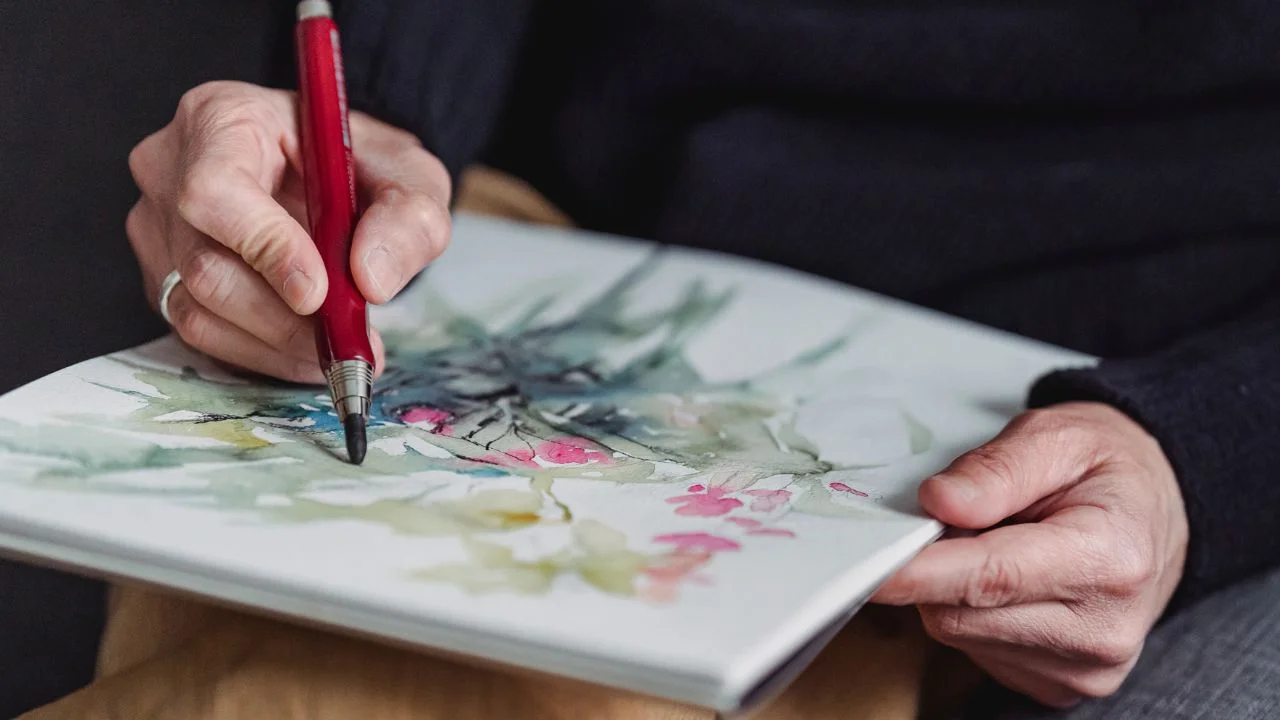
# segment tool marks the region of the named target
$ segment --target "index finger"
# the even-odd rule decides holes
[[[273,171],[264,155],[272,151],[261,135],[263,131],[248,121],[231,121],[199,134],[188,148],[189,159],[178,188],[178,212],[187,223],[239,255],[299,314],[309,314],[319,308],[327,291],[327,277],[323,263],[308,233],[272,196],[267,188]]]
[[[1040,522],[1001,527],[977,536],[943,540],[925,548],[878,590],[873,600],[879,603],[898,605],[947,605],[980,608],[989,608],[1043,601],[1080,599],[1099,576],[1103,559],[1082,532],[1069,524]]]

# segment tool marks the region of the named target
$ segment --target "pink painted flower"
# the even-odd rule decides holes
[[[741,549],[741,545],[733,540],[703,532],[690,532],[686,533],[676,533],[661,535],[654,538],[654,543],[675,544],[677,551],[696,550],[702,550],[710,552],[729,551],[736,551]]]
[[[750,489],[743,493],[754,498],[749,510],[757,512],[770,512],[784,506],[791,497],[791,492],[786,490],[760,489]]]
[[[529,468],[538,469],[538,465],[532,461],[532,452],[526,449],[516,449],[509,452],[491,452],[473,459],[478,462],[504,467],[515,468]]]
[[[534,457],[534,451],[528,448],[516,448],[505,452],[505,454],[521,462],[526,463],[531,462]]]
[[[447,436],[453,434],[453,426],[446,423],[452,417],[447,411],[429,406],[418,406],[409,409],[400,414],[400,421],[410,425],[428,425],[433,433]]]
[[[417,406],[409,409],[401,414],[400,419],[407,424],[416,424],[421,423],[437,425],[443,423],[449,419],[450,414],[446,411],[428,406]]]
[[[712,555],[710,551],[699,549],[691,550],[679,549],[657,559],[655,563],[644,570],[645,574],[653,579],[674,580],[682,579],[711,559]]]
[[[679,580],[653,580],[643,587],[638,593],[641,598],[649,602],[657,604],[667,604],[675,602],[679,595]]]
[[[675,511],[677,515],[687,516],[710,517],[725,515],[742,506],[742,501],[728,496],[728,492],[724,488],[714,487],[707,489],[700,485],[695,485],[689,488],[690,494],[666,499],[668,503],[682,505]]]
[[[544,466],[539,464],[539,460],[561,465],[577,465],[595,463],[611,463],[612,459],[602,448],[582,438],[571,436],[565,436],[555,440],[540,442],[531,447],[525,444],[513,443],[514,447],[494,447],[484,455],[474,458],[476,461],[506,467],[531,468],[536,469]]]
[[[656,559],[642,571],[649,581],[641,591],[641,596],[650,602],[661,603],[669,603],[677,599],[680,584],[686,581],[708,584],[707,578],[693,574],[712,558],[713,553],[704,549],[692,549],[679,548]]]
[[[833,490],[850,493],[860,497],[869,497],[869,494],[851,487],[844,483],[839,481],[830,483],[829,487]]]
[[[712,585],[712,579],[697,573],[717,552],[741,550],[741,544],[731,539],[703,532],[663,534],[654,538],[655,543],[670,544],[676,546],[671,551],[651,560],[650,564],[642,571],[648,580],[640,592],[641,596],[650,602],[661,603],[673,602],[677,597],[680,585],[686,582],[702,585]]]
[[[612,461],[610,456],[600,448],[586,439],[572,436],[566,436],[556,440],[543,443],[538,447],[537,455],[550,462],[563,465],[586,464],[594,462],[604,463]]]
[[[746,535],[753,536],[788,537],[795,537],[795,533],[785,529],[765,527],[760,521],[751,518],[737,517],[731,517],[726,519],[727,521],[735,524],[747,530]]]

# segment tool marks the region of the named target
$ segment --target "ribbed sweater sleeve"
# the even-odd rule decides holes
[[[1030,391],[1029,406],[1039,407],[1072,400],[1095,400],[1113,405],[1141,424],[1159,441],[1179,480],[1189,520],[1190,538],[1184,576],[1170,606],[1171,612],[1225,585],[1280,563],[1280,297],[1271,296],[1245,317],[1179,343],[1152,357],[1103,361],[1095,368],[1062,370],[1043,377]]]
[[[336,20],[341,31],[349,105],[418,135],[427,149],[440,158],[455,181],[463,167],[474,161],[488,142],[509,93],[527,29],[532,1],[526,0],[341,0],[334,3]]]

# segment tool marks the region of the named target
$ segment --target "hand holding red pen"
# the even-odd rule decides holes
[[[187,344],[230,365],[291,381],[324,383],[316,359],[314,323],[308,316],[319,307],[327,291],[326,271],[308,232],[294,94],[235,82],[212,82],[186,93],[171,123],[135,146],[128,162],[142,196],[129,215],[125,228],[141,267],[148,297],[156,305],[163,280],[175,268],[183,278],[166,303],[176,332]],[[385,303],[447,247],[450,232],[448,175],[438,160],[425,151],[413,135],[354,111],[351,115],[357,188],[366,209],[356,227],[350,264],[358,289],[369,303]],[[371,338],[379,370],[384,349],[375,332]]]

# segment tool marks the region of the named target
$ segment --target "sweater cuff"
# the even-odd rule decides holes
[[[341,0],[335,3],[335,17],[341,31],[349,106],[414,133],[445,166],[456,187],[461,171],[474,161],[490,140],[512,83],[527,26],[532,0],[510,0],[500,3],[478,3],[473,0],[443,0],[426,4],[411,0]]]
[[[1270,482],[1275,454],[1274,423],[1267,397],[1249,397],[1255,388],[1268,397],[1275,388],[1258,386],[1257,378],[1247,376],[1249,363],[1240,361],[1246,350],[1209,354],[1194,347],[1151,360],[1104,361],[1095,368],[1063,370],[1044,376],[1032,387],[1027,406],[1040,407],[1071,401],[1094,401],[1109,404],[1128,415],[1157,439],[1178,478],[1189,523],[1189,543],[1183,576],[1166,612],[1173,613],[1214,590],[1267,567],[1280,557],[1280,533],[1275,531],[1274,509],[1280,506],[1280,483]]]

